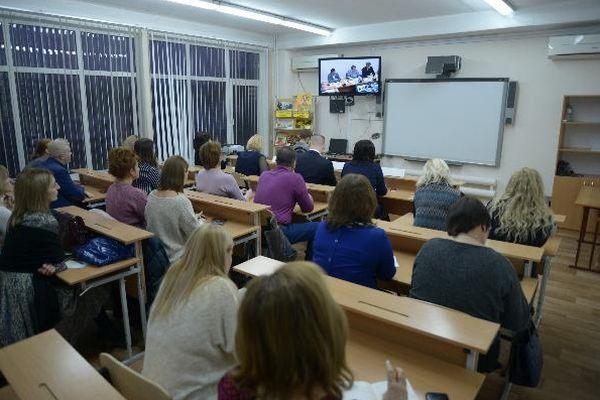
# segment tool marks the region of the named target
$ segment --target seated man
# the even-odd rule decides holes
[[[336,83],[340,81],[341,80],[339,75],[333,67],[330,71],[330,72],[327,77],[328,81],[328,83]]]
[[[314,202],[301,175],[294,172],[296,154],[291,147],[287,146],[277,150],[276,157],[277,165],[275,169],[263,172],[260,176],[254,199],[255,202],[271,206],[271,210],[274,214],[283,232],[291,243],[307,242],[306,259],[311,260],[312,244],[318,224],[317,222],[292,223],[292,219],[294,207],[298,203],[302,212],[311,212],[314,207]]]
[[[59,188],[57,199],[51,203],[50,208],[56,208],[73,205],[82,205],[82,202],[87,196],[83,187],[74,183],[66,166],[71,161],[72,153],[69,142],[64,139],[56,139],[48,144],[47,150],[49,155],[48,159],[40,164],[39,167],[51,171]]]
[[[354,79],[360,77],[361,77],[361,72],[358,71],[356,66],[354,65],[352,65],[350,71],[349,69],[346,73],[346,79]]]
[[[335,186],[336,184],[336,180],[334,172],[333,163],[321,155],[324,151],[325,145],[325,137],[321,135],[312,135],[310,142],[310,150],[299,155],[298,153],[295,171],[304,177],[305,182],[310,183],[321,184]]]
[[[522,291],[520,283],[514,268],[510,261],[500,254],[485,245],[489,233],[490,217],[484,205],[476,198],[465,196],[451,206],[447,215],[446,223],[449,239],[436,238],[428,241],[422,246],[415,259],[409,296],[464,312],[475,317],[498,323],[504,328],[517,332],[527,328],[530,320],[529,307]],[[479,358],[478,371],[489,372],[499,367],[498,358],[501,341],[497,338],[486,355]]]

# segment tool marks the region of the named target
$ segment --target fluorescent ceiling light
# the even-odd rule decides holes
[[[297,20],[291,19],[257,10],[218,1],[196,0],[165,0],[170,2],[219,12],[240,17],[287,27],[325,36],[331,35],[331,30]]]
[[[512,14],[515,11],[512,7],[507,1],[503,0],[484,0],[488,5],[492,7],[499,13],[504,16]]]

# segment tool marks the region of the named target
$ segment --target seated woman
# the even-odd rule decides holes
[[[554,233],[556,228],[552,212],[548,206],[544,197],[544,186],[539,172],[534,169],[525,167],[515,172],[511,177],[503,194],[488,204],[488,208],[492,218],[490,234],[491,239],[504,241],[539,247],[544,245],[547,239]]]
[[[389,240],[384,230],[375,226],[372,221],[377,204],[374,192],[369,182],[364,176],[355,174],[348,174],[341,179],[334,191],[329,203],[329,213],[326,221],[320,223],[317,229],[313,246],[313,261],[319,265],[331,276],[372,288],[377,288],[377,279],[388,280],[392,279],[396,272],[392,248]]]
[[[123,140],[122,147],[126,148],[133,151],[136,141],[140,139],[139,138],[137,135],[130,135]]]
[[[156,189],[160,179],[160,170],[156,158],[154,148],[154,143],[151,139],[143,138],[136,141],[134,145],[134,152],[138,158],[139,176],[133,182],[133,186],[142,190],[147,194]]]
[[[132,182],[139,176],[139,171],[136,157],[132,150],[122,147],[118,147],[110,150],[108,155],[109,173],[117,179],[109,188],[106,194],[106,210],[112,217],[121,222],[142,228],[146,226],[145,219],[145,209],[147,200],[147,196],[143,191],[132,186]]]
[[[35,147],[34,151],[30,158],[30,162],[26,166],[25,168],[39,168],[42,163],[48,159],[49,155],[47,150],[48,144],[53,140],[48,138],[42,138],[37,141]]]
[[[235,167],[235,172],[248,176],[254,175],[259,176],[263,172],[269,170],[269,168],[265,157],[262,153],[263,144],[261,135],[255,134],[247,141],[246,151],[237,153],[237,159]]]
[[[245,200],[235,179],[233,176],[222,171],[220,167],[221,145],[217,142],[209,141],[200,148],[199,152],[204,170],[199,172],[196,176],[196,190],[202,192],[225,197],[233,198],[239,200]]]
[[[13,186],[6,167],[0,164],[0,249],[1,251],[4,240],[12,210],[13,204]]]
[[[342,400],[343,391],[353,385],[353,377],[346,361],[346,343],[348,336],[348,326],[345,314],[332,297],[323,278],[322,272],[316,265],[306,262],[288,263],[271,275],[254,278],[249,284],[240,306],[235,341],[235,352],[239,364],[219,381],[218,400],[288,399],[293,400]],[[386,400],[406,400],[405,380],[400,370],[399,377],[388,380],[388,392],[395,391],[396,396],[383,395]],[[403,386],[400,391],[396,386]]]
[[[478,199],[464,196],[450,208],[447,218],[447,231],[451,238],[447,239],[436,238],[427,241],[421,248],[415,259],[409,296],[461,311],[476,317],[499,323],[504,328],[514,331],[520,331],[528,327],[530,316],[529,307],[522,291],[515,269],[508,259],[485,245],[489,231],[490,217],[484,205]],[[487,353],[479,358],[479,371],[490,372],[498,367],[499,337]]]
[[[74,344],[79,335],[98,313],[103,303],[107,298],[107,292],[102,288],[93,289],[81,297],[74,288],[63,285],[53,276],[64,267],[65,254],[59,239],[59,224],[50,211],[50,203],[56,200],[58,193],[58,186],[51,173],[44,169],[29,168],[23,171],[17,178],[14,189],[15,195],[15,202],[0,259],[0,321],[0,347],[22,340],[46,330],[55,328],[69,341]]]
[[[425,164],[423,168],[423,174],[417,182],[414,197],[414,226],[446,231],[446,217],[449,209],[461,196],[461,192],[452,185],[450,178],[450,169],[443,159],[430,159]]]
[[[202,224],[194,212],[191,202],[183,193],[184,182],[188,172],[188,163],[181,156],[171,156],[163,165],[158,189],[151,192],[148,196],[145,212],[146,228],[157,236],[163,243],[168,256],[171,263],[177,261],[183,252],[183,248],[188,238],[195,229]]]
[[[164,278],[149,317],[143,370],[142,374],[163,387],[175,399],[217,399],[217,383],[225,373],[235,365],[233,350],[238,306],[238,290],[228,276],[232,260],[233,241],[227,232],[218,225],[206,224],[193,232],[186,244],[182,257],[171,266]]]

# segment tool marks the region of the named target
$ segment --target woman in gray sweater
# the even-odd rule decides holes
[[[447,220],[447,229],[450,239],[433,239],[424,244],[415,260],[409,296],[461,311],[473,316],[498,323],[504,328],[514,331],[519,331],[528,327],[530,312],[514,268],[508,259],[485,245],[489,233],[490,217],[484,205],[477,199],[470,197],[463,197],[449,209]],[[483,372],[492,371],[498,367],[499,339],[497,338],[487,355],[479,358],[479,370]]]

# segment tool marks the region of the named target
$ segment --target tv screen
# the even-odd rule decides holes
[[[331,58],[327,58],[319,59],[319,95],[377,95],[381,94],[381,57],[377,57]]]

